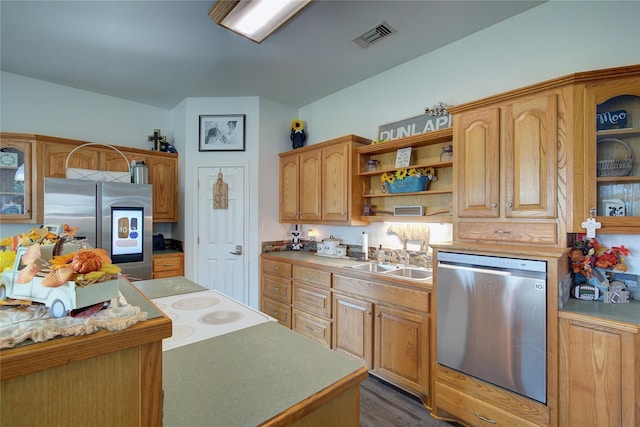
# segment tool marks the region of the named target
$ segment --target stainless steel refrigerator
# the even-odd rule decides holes
[[[45,178],[44,187],[44,225],[58,225],[67,224],[78,228],[76,235],[87,239],[87,243],[92,247],[105,249],[117,265],[133,279],[152,279],[152,186],[148,184],[136,184],[53,178]]]

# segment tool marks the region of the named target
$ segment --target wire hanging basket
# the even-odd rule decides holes
[[[634,166],[633,152],[631,146],[623,140],[612,138],[604,138],[598,140],[598,158],[601,152],[613,158],[600,160],[597,161],[597,177],[609,177],[626,176],[630,174]]]

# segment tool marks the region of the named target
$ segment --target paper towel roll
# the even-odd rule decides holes
[[[362,250],[364,258],[364,259],[368,259],[368,246],[369,248],[368,240],[368,234],[365,232],[363,232],[362,235]]]

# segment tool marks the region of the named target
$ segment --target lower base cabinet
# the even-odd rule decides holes
[[[168,277],[184,276],[184,253],[171,253],[169,254],[157,254],[153,255],[153,271],[152,275],[153,279],[167,278]]]
[[[523,427],[548,426],[550,421],[549,409],[545,405],[466,375],[449,369],[441,365],[437,365],[436,369],[434,414],[439,418],[448,419],[455,419],[469,426],[486,426]]]
[[[606,325],[561,317],[559,322],[560,334],[560,376],[559,380],[560,392],[560,425],[588,427],[610,426],[637,427],[640,423],[640,334],[637,326],[626,329],[623,325],[619,328],[612,324]]]
[[[429,394],[430,311],[431,293],[427,289],[388,283],[367,281],[338,274],[338,270],[317,269],[286,262],[280,258],[262,256],[261,297],[261,311],[277,319],[283,325],[367,367],[373,375],[378,376],[426,401]]]
[[[339,353],[366,366],[375,374],[423,398],[428,395],[429,341],[429,293],[367,282],[334,275],[334,349]],[[420,313],[400,307],[393,307],[384,301],[387,292],[393,292],[399,301],[416,302],[426,312]],[[378,294],[378,298],[361,298],[352,294],[348,295],[340,293],[336,288],[355,290],[362,287],[370,297]]]

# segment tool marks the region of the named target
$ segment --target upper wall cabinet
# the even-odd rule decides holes
[[[32,138],[24,138],[20,135],[0,134],[0,220],[4,223],[27,223],[34,222],[33,181],[34,183]]]
[[[628,76],[613,76],[608,80],[586,84],[584,88],[584,117],[585,165],[586,211],[596,212],[596,220],[602,224],[599,233],[640,233],[640,67],[636,67],[636,73]],[[584,212],[585,218],[589,212]]]
[[[363,208],[362,200],[354,189],[361,182],[357,180],[354,149],[369,143],[367,139],[353,135],[347,136],[289,151],[280,154],[280,173],[279,186],[280,196],[279,217],[280,223],[298,223],[348,225],[362,224],[360,217]]]
[[[456,167],[457,213],[457,238],[461,240],[508,241],[523,243],[553,245],[559,243],[557,194],[558,182],[558,99],[561,95],[554,90],[481,109],[454,113],[454,155]]]
[[[24,168],[24,194],[20,200],[24,200],[20,214],[1,214],[2,222],[31,223],[43,223],[44,190],[44,177],[66,178],[67,167],[111,171],[128,172],[131,160],[145,161],[149,168],[149,183],[153,185],[153,222],[178,222],[178,216],[178,154],[155,152],[127,147],[116,146],[124,155],[127,160],[114,150],[104,146],[94,145],[81,148],[71,154],[72,150],[87,142],[37,135],[0,133],[0,141],[3,152],[17,149],[23,147],[27,161]],[[3,170],[2,177],[2,194],[9,185],[14,185],[14,178]],[[14,204],[18,205],[16,197]]]

